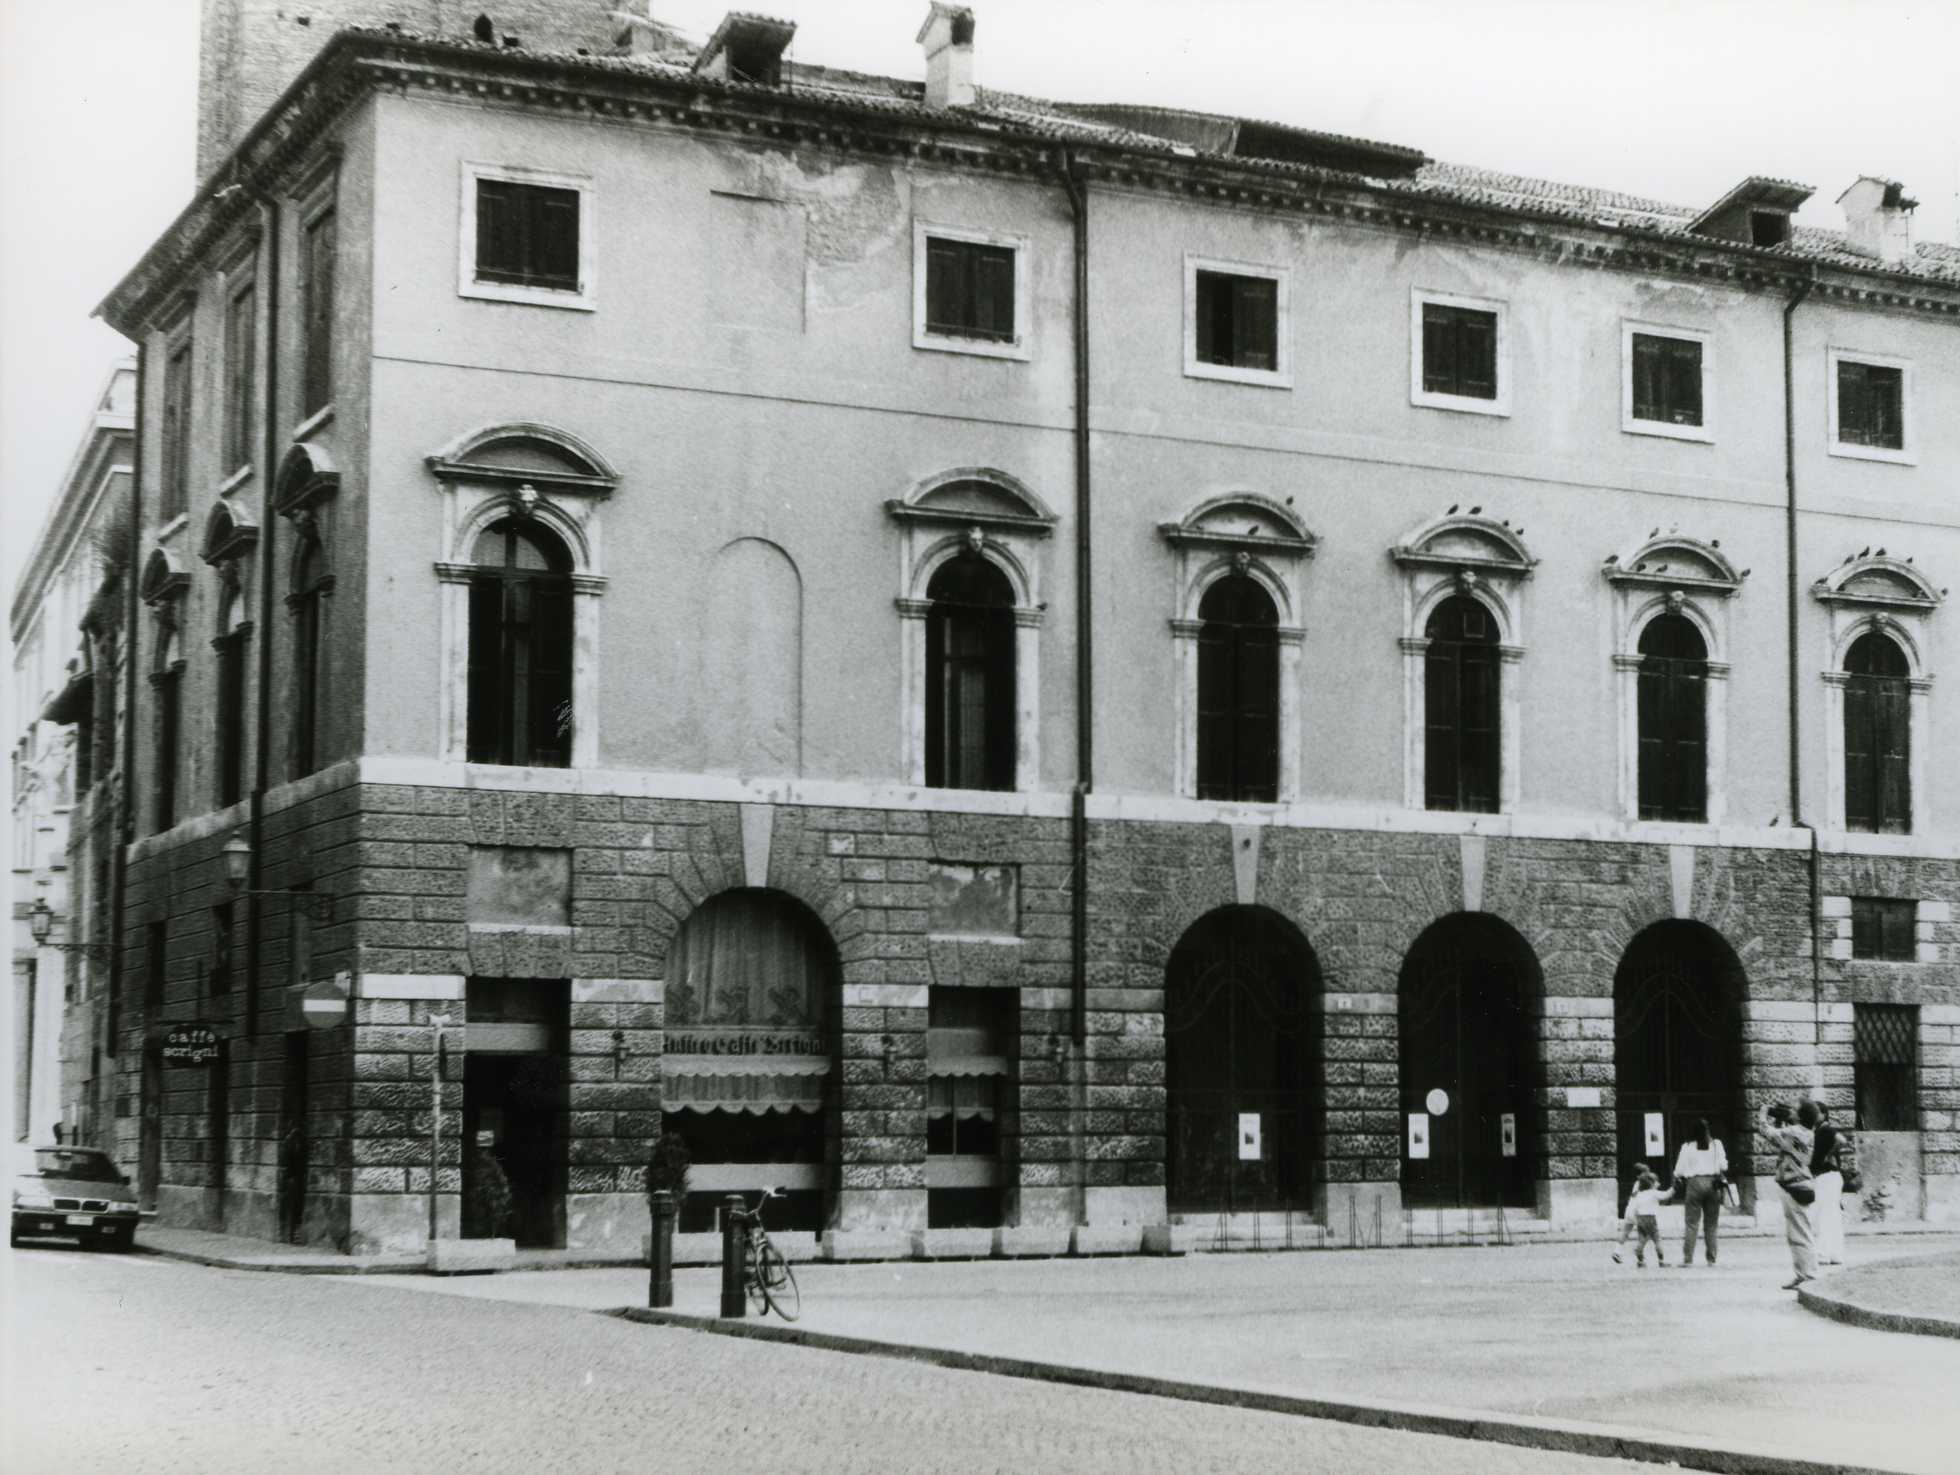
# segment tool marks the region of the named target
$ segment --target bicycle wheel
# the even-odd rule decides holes
[[[744,1256],[743,1271],[743,1281],[749,1307],[756,1316],[766,1315],[769,1305],[769,1293],[765,1281],[764,1258],[764,1244],[752,1236],[748,1241]]]
[[[800,1293],[791,1267],[778,1249],[772,1243],[764,1242],[761,1254],[762,1283],[769,1303],[785,1321],[795,1321],[800,1316]]]

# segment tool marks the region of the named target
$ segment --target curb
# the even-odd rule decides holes
[[[998,1376],[1305,1417],[1356,1425],[1605,1458],[1614,1458],[1736,1475],[1890,1475],[1879,1468],[1817,1460],[1758,1446],[1723,1446],[1687,1436],[1672,1436],[1614,1426],[1521,1415],[1492,1414],[1375,1400],[1280,1394],[1164,1377],[1090,1369],[1020,1358],[907,1344],[754,1321],[716,1318],[640,1307],[623,1307],[603,1314],[635,1322],[858,1355],[876,1356]]]
[[[1798,1302],[1807,1310],[1817,1315],[1851,1325],[1881,1331],[1960,1339],[1960,1321],[1947,1318],[1881,1310],[1863,1305],[1848,1299],[1802,1286],[1797,1289]]]

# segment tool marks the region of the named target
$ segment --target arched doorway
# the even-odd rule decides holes
[[[1403,1200],[1411,1207],[1534,1207],[1539,1135],[1535,1099],[1539,1070],[1533,1022],[1542,992],[1542,977],[1532,948],[1506,922],[1484,913],[1459,913],[1432,924],[1409,950],[1399,980],[1400,1075],[1403,1110]]]
[[[1306,939],[1288,921],[1260,907],[1232,906],[1216,909],[1191,926],[1173,951],[1166,975],[1165,1018],[1167,1066],[1167,1195],[1172,1213],[1194,1213],[1309,1206],[1317,1148],[1320,969]]]
[[[1615,974],[1615,1050],[1619,1177],[1623,1196],[1631,1182],[1631,1164],[1646,1161],[1667,1185],[1681,1144],[1704,1116],[1729,1149],[1733,1177],[1746,1184],[1739,1146],[1746,1125],[1742,1101],[1741,1004],[1747,977],[1733,950],[1715,930],[1693,921],[1669,920],[1648,927],[1631,942]]]
[[[832,1082],[840,975],[835,944],[819,919],[796,898],[765,888],[740,888],[709,898],[686,919],[670,944],[667,967],[662,1132],[681,1134],[693,1160],[679,1227],[688,1231],[709,1229],[725,1195],[774,1187],[784,1190],[784,1203],[770,1212],[774,1228],[820,1230],[827,1221],[837,1142],[836,1088]]]

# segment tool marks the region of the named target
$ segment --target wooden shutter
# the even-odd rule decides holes
[[[334,215],[328,212],[307,227],[304,275],[303,331],[304,335],[302,385],[304,406],[308,414],[323,408],[331,401],[332,325],[337,228]]]
[[[573,290],[579,287],[579,227],[580,195],[576,190],[553,188],[536,188],[531,191],[534,199],[535,215],[533,236],[534,258],[529,264],[533,279],[541,284]]]
[[[479,179],[476,186],[477,203],[475,257],[476,274],[479,278],[497,280],[509,275],[516,267],[512,248],[515,225],[511,187],[503,181]]]
[[[1664,418],[1660,365],[1659,340],[1650,335],[1634,334],[1632,339],[1633,405],[1633,418],[1652,421]]]
[[[1460,762],[1461,809],[1494,812],[1498,807],[1498,726],[1498,653],[1493,645],[1466,641],[1460,648],[1461,671],[1459,690],[1462,731],[1462,756]]]
[[[1643,659],[1637,675],[1638,777],[1639,816],[1644,819],[1664,818],[1668,804],[1667,781],[1667,674],[1664,661],[1650,657]]]
[[[1016,676],[1014,619],[1011,608],[996,608],[981,613],[986,644],[984,666],[985,773],[978,786],[998,790],[1012,790],[1016,782]]]
[[[482,577],[470,584],[470,623],[468,675],[467,750],[469,761],[491,763],[505,761],[501,714],[503,703],[502,657],[503,635],[502,620],[503,594],[501,577]]]
[[[1457,642],[1432,638],[1425,657],[1425,785],[1426,807],[1439,810],[1459,809],[1460,781],[1459,726],[1460,722],[1459,669]]]
[[[221,806],[235,803],[241,797],[243,741],[243,672],[245,648],[242,632],[234,632],[218,641],[218,800]]]
[[[1872,831],[1878,828],[1878,791],[1877,762],[1874,744],[1875,720],[1874,679],[1868,675],[1854,674],[1847,678],[1844,690],[1844,741],[1846,825],[1853,830]]]
[[[1236,627],[1236,749],[1233,799],[1271,803],[1277,799],[1279,666],[1276,628],[1249,624]]]
[[[1235,358],[1237,366],[1262,370],[1274,370],[1277,363],[1277,283],[1269,278],[1236,278],[1233,283],[1234,313],[1238,351]]]
[[[1461,385],[1457,392],[1471,397],[1495,398],[1497,393],[1496,317],[1493,313],[1465,310],[1459,313],[1459,335],[1458,357]]]
[[[973,326],[977,335],[1010,342],[1014,335],[1015,303],[1015,252],[1010,248],[982,247],[975,250],[976,302]]]
[[[1705,664],[1681,659],[1669,663],[1668,737],[1672,751],[1667,769],[1670,775],[1669,818],[1679,821],[1698,823],[1706,818]]]
[[[1703,423],[1702,363],[1702,344],[1691,340],[1674,340],[1668,343],[1666,413],[1672,424],[1699,426]]]
[[[158,677],[155,683],[156,701],[156,746],[155,765],[156,827],[159,831],[168,829],[175,823],[175,791],[178,763],[178,739],[180,671],[173,670]]]
[[[959,243],[947,240],[927,238],[927,326],[929,331],[947,333],[958,332],[967,315],[963,310],[963,299]]]
[[[1228,799],[1232,797],[1234,756],[1233,717],[1234,653],[1230,627],[1221,622],[1207,620],[1201,625],[1199,639],[1197,708],[1198,714],[1198,798]]]
[[[255,289],[248,284],[233,295],[227,303],[226,339],[225,470],[231,472],[250,464],[252,452],[254,388]]]
[[[1448,309],[1432,304],[1425,304],[1423,312],[1423,370],[1425,391],[1433,393],[1459,393],[1459,378],[1456,360],[1456,339]]]
[[[1910,698],[1907,680],[1894,677],[1874,678],[1873,709],[1874,728],[1873,739],[1878,794],[1877,827],[1889,833],[1910,833],[1911,827],[1910,766]]]
[[[519,760],[537,766],[565,766],[569,763],[572,684],[573,602],[570,588],[561,582],[543,579],[527,581],[530,597],[528,750]]]

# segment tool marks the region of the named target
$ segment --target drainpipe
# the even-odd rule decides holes
[[[263,471],[260,490],[260,616],[256,639],[258,675],[255,744],[250,815],[250,871],[247,886],[246,1010],[245,1033],[257,1035],[263,902],[255,893],[264,887],[264,807],[270,754],[274,560],[276,513],[273,504],[279,445],[279,328],[281,316],[281,214],[277,198],[266,191],[254,191],[265,214],[267,313],[263,426]]]
[[[1822,951],[1821,946],[1821,873],[1817,828],[1804,817],[1801,766],[1798,535],[1793,368],[1793,316],[1815,287],[1814,267],[1798,284],[1782,311],[1782,337],[1786,503],[1786,652],[1787,656],[1788,800],[1792,825],[1803,825],[1809,833],[1808,855],[1810,960],[1813,1001],[1813,1070],[1817,1069],[1817,1058],[1821,1040]]]
[[[1083,1124],[1086,1107],[1086,1048],[1089,856],[1086,798],[1093,788],[1094,759],[1091,528],[1089,269],[1088,203],[1076,155],[1063,151],[1061,179],[1069,197],[1073,231],[1072,339],[1074,374],[1074,522],[1076,646],[1076,776],[1071,805],[1072,953],[1071,1028],[1075,1056],[1074,1109],[1070,1114],[1077,1185],[1077,1224],[1086,1224],[1086,1166],[1083,1149]]]

